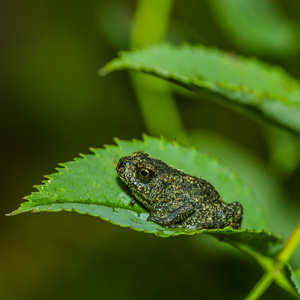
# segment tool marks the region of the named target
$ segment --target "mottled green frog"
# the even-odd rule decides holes
[[[133,153],[131,156],[122,157],[117,164],[117,172],[120,178],[130,189],[134,197],[150,211],[147,221],[153,221],[164,227],[199,229],[205,228],[210,229],[216,229],[230,226],[235,229],[240,229],[243,217],[243,206],[238,202],[234,202],[227,204],[224,203],[217,190],[208,182],[199,177],[189,175],[168,165],[164,161],[153,158],[148,154],[142,151]]]

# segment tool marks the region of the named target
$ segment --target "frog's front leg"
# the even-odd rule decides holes
[[[131,200],[130,207],[131,207],[137,202],[135,198],[132,198]]]
[[[242,205],[238,202],[234,202],[226,205],[227,214],[227,218],[226,219],[228,220],[232,218],[232,220],[227,222],[226,226],[230,226],[234,229],[240,229],[243,217],[243,209]]]
[[[157,223],[161,226],[166,227],[172,227],[176,224],[182,221],[183,221],[195,211],[194,205],[192,203],[188,202],[174,210],[170,212],[170,213],[163,217],[161,217],[159,212],[151,212],[148,218],[147,219],[148,221],[152,221]]]

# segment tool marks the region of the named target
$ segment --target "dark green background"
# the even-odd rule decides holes
[[[0,215],[0,299],[139,299],[168,298],[179,299],[196,297],[206,299],[243,299],[262,275],[262,270],[252,259],[233,249],[206,236],[180,237],[165,239],[121,228],[91,217],[68,213],[38,214],[26,214],[9,218],[3,215],[19,207],[22,197],[35,190],[30,186],[41,183],[43,174],[53,173],[57,163],[71,160],[80,153],[88,153],[90,148],[113,143],[113,136],[124,139],[139,138],[146,130],[129,77],[126,72],[117,72],[103,78],[98,77],[97,70],[114,57],[118,51],[128,49],[130,26],[137,2],[132,0],[94,1],[64,1],[52,0],[32,1],[2,0],[0,6],[1,23],[0,72],[1,79],[0,102],[1,164]],[[269,215],[276,231],[287,236],[296,224],[295,211],[299,210],[299,191],[300,169],[298,165],[288,176],[278,178],[268,167],[270,155],[264,125],[205,99],[196,102],[194,97],[180,93],[175,96],[185,128],[190,131],[196,129],[207,130],[235,143],[242,149],[249,151],[265,174],[280,185],[281,191],[285,196],[281,205],[287,208],[286,215],[293,211],[291,218],[281,218],[280,212],[273,217]],[[237,48],[218,25],[207,1],[175,1],[171,17],[171,29],[168,35],[173,42],[187,41],[191,43],[201,43],[246,55],[252,55]],[[281,65],[296,77],[300,77],[299,52],[293,55],[276,59],[266,56],[260,58]],[[276,2],[283,14],[299,26],[300,6],[297,0],[286,3]],[[261,299],[293,299],[275,285]],[[299,268],[299,260],[294,258],[293,265]],[[212,150],[211,155],[217,155],[217,150]]]

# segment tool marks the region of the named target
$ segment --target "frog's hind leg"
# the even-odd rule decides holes
[[[234,202],[226,205],[227,213],[227,220],[228,220],[226,225],[229,226],[230,226],[234,229],[240,229],[243,218],[243,209],[242,205],[238,202]]]
[[[176,224],[181,222],[184,220],[194,212],[194,206],[192,203],[188,202],[184,204],[163,217],[161,217],[159,212],[151,212],[148,218],[146,219],[149,221],[153,221],[164,227],[177,227]]]

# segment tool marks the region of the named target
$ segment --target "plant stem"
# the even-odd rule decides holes
[[[260,298],[261,296],[268,288],[272,283],[274,278],[272,272],[266,272],[262,277],[257,283],[245,299],[246,300],[256,300]]]
[[[286,244],[283,250],[278,254],[277,259],[278,263],[282,264],[282,265],[289,261],[289,260],[299,244],[300,244],[300,221],[299,221],[295,229],[290,237],[286,243]]]
[[[292,294],[295,294],[295,290],[291,287],[289,281],[287,281],[283,271],[283,268],[290,258],[299,244],[300,242],[300,221],[296,227],[296,228],[288,240],[284,248],[278,255],[274,261],[272,268],[265,273],[259,281],[254,287],[249,294],[246,299],[247,300],[259,299],[259,298],[266,290],[271,284],[275,280],[277,284],[288,291]]]
[[[131,48],[140,47],[146,44],[151,44],[155,43],[160,42],[164,39],[167,29],[169,21],[169,15],[173,4],[173,0],[140,0],[135,14],[134,21],[134,26],[132,31],[131,44]]]
[[[175,138],[183,143],[189,142],[184,131],[179,113],[173,98],[172,99],[170,84],[160,79],[144,74],[131,74],[139,104],[148,132],[153,135],[163,135],[170,138]],[[135,16],[135,20],[131,42],[131,48],[135,48],[140,47],[146,44],[152,44],[162,41],[166,33],[173,0],[139,0],[138,7]]]

